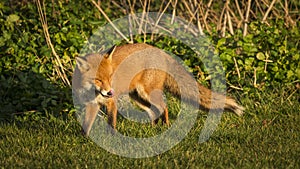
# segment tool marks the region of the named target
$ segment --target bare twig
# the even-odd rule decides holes
[[[218,20],[217,26],[217,30],[221,30],[222,28],[222,23],[224,15],[225,9],[225,7],[223,7],[221,14]]]
[[[154,28],[155,29],[160,21],[166,10],[169,6],[171,4],[172,0],[169,0],[169,1],[166,6],[158,17],[155,23]],[[151,40],[153,40],[154,36],[153,32],[151,35]]]
[[[98,4],[93,0],[92,1],[92,2],[95,6],[105,18],[111,25],[120,36],[129,43],[131,43],[131,41],[118,29],[106,14]]]
[[[262,20],[263,23],[266,21],[267,17],[268,16],[270,12],[273,7],[274,3],[275,5],[276,0],[273,0],[271,3],[271,5],[269,7]]]
[[[237,87],[233,85],[230,85],[229,87],[234,89],[243,91],[243,88]]]
[[[129,28],[129,33],[130,39],[129,43],[133,43],[134,42],[132,29],[133,27],[132,22],[132,18],[129,14],[128,19],[129,26],[128,30]]]
[[[225,5],[222,10],[219,20],[217,27],[218,30],[221,30],[222,35],[220,36],[225,37],[226,30],[227,18],[226,14],[225,13],[226,9],[226,5]],[[222,23],[223,20],[223,25]]]
[[[291,17],[289,13],[289,8],[287,0],[285,0],[285,5],[284,6],[282,5],[283,10],[284,8],[285,16],[286,20],[293,26],[297,25],[296,24],[296,23]],[[280,4],[282,4],[281,1]]]
[[[196,19],[196,18],[194,14],[190,8],[188,4],[185,0],[183,0],[183,2],[187,10],[187,11],[192,18],[190,19]]]
[[[125,14],[126,14],[126,11],[128,10],[125,9],[115,1],[114,0],[110,1],[116,6],[121,9],[122,13]]]
[[[132,20],[134,17],[135,16],[134,11],[134,7],[133,5],[135,4],[132,5],[131,1],[129,0],[126,2],[126,0],[122,0],[122,6],[126,7],[125,8],[125,13],[123,14],[130,14],[127,16],[128,20],[128,25],[129,23],[128,28],[130,40],[130,43],[133,43],[134,40],[133,35],[133,30],[132,32],[133,25]],[[120,8],[120,5],[117,4],[116,6]],[[128,6],[127,4],[128,1]]]
[[[207,5],[207,9],[204,16],[204,20],[206,20],[208,16],[208,14],[210,10],[209,10],[213,0],[210,0]]]
[[[42,4],[41,6],[40,0],[37,0],[36,3],[38,10],[41,22],[48,47],[50,47],[51,50],[53,55],[55,56],[55,62],[57,67],[59,68],[54,70],[56,71],[63,82],[64,84],[70,86],[70,83],[65,72],[65,69],[62,64],[60,58],[56,52],[54,47],[51,41],[50,34],[49,34],[47,21],[46,14],[45,5],[43,4],[44,9],[42,9]]]
[[[260,0],[255,0],[256,4],[256,6],[257,6],[259,10],[263,17],[265,15],[263,9],[262,11],[261,2]]]
[[[155,24],[155,26],[160,22],[161,18],[164,14],[167,9],[172,1],[173,0],[169,0],[169,1],[159,16]]]
[[[254,75],[253,73],[254,79],[253,85],[256,89],[257,85],[257,79],[256,72],[256,68],[254,68]]]
[[[240,8],[238,0],[235,0],[235,3],[239,14],[242,20],[244,20],[244,17],[242,12]]]
[[[203,28],[202,28],[200,20],[199,13],[197,13],[197,22],[198,30],[200,35],[204,35]],[[201,10],[200,3],[198,6],[199,11],[202,13]]]
[[[228,21],[229,32],[233,35],[234,33],[232,24],[231,17],[229,13],[229,2],[231,1],[227,0],[225,7],[226,5],[226,13]]]
[[[197,23],[199,18],[198,15],[198,8],[195,10],[194,11],[191,15],[190,19],[187,25],[189,25],[186,27],[188,27],[192,24],[194,19],[195,19]]]
[[[226,33],[227,17],[227,15],[224,15],[224,20],[222,30],[222,37],[225,37]]]
[[[210,32],[211,32],[209,27],[207,23],[207,18],[210,11],[210,7],[212,3],[213,0],[210,0],[207,5],[207,9],[203,18],[203,22],[207,31]]]
[[[234,11],[228,6],[227,11],[228,9],[229,13],[234,19],[237,23],[242,22],[242,20],[239,20],[236,15]]]
[[[140,35],[142,31],[142,27],[144,22],[146,11],[147,4],[147,0],[144,0],[144,4],[142,4],[143,10],[140,24],[139,25],[138,32]]]
[[[300,88],[296,88],[287,98],[286,100],[290,100],[290,99],[299,89]]]
[[[267,65],[268,63],[272,63],[274,61],[270,60],[269,59],[269,54],[267,53],[265,53],[266,58],[264,59],[266,60],[262,60],[265,62],[264,71],[266,74],[267,72]]]
[[[251,0],[248,0],[247,8],[246,15],[244,22],[244,27],[243,36],[246,36],[247,34],[248,29],[247,31],[248,28],[249,16],[251,5]]]
[[[172,5],[173,9],[172,14],[171,24],[175,23],[174,22],[174,21],[176,14],[176,9],[178,8],[176,8],[178,1],[179,0],[175,0],[174,4],[173,2]]]
[[[33,113],[35,113],[39,110],[30,110],[22,112],[17,112],[10,114],[14,116],[15,115],[19,115]]]
[[[165,1],[167,0],[162,0],[160,7],[158,11],[158,13],[162,13],[160,12],[163,11],[165,5]],[[149,1],[150,1],[151,0],[149,0]]]
[[[235,65],[238,76],[239,80],[241,77],[238,65],[236,60],[234,56],[233,58]]]
[[[273,5],[272,6],[271,10],[273,15],[278,18],[281,18],[281,15],[279,10]],[[269,9],[271,5],[271,3],[269,6],[269,0],[267,0],[267,3],[266,0],[261,0]],[[275,1],[274,3],[276,3]]]
[[[145,43],[147,39],[146,40],[147,36],[147,28],[148,24],[144,24],[144,43]],[[147,13],[149,13],[151,4],[151,0],[147,0],[149,1],[145,0],[146,1],[148,2],[147,9]],[[148,15],[146,18],[146,19],[148,23],[149,18]]]

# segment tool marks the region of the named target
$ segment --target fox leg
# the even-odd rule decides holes
[[[149,93],[148,91],[144,90],[144,88],[140,86],[141,87],[137,88],[138,95],[144,100],[150,103],[151,106],[149,107],[148,108],[153,112],[152,115],[153,116],[155,116],[151,119],[153,125],[155,123],[156,115],[152,109],[151,108],[152,105],[153,106],[158,110],[160,114],[159,115],[163,114],[163,122],[164,122],[169,126],[168,112],[167,107],[164,101],[163,96],[163,92],[160,90],[155,89],[153,90],[148,90],[152,92]]]
[[[87,104],[86,105],[86,110],[85,110],[86,112],[83,124],[82,126],[83,126],[82,134],[86,136],[88,136],[92,127],[93,123],[94,123],[95,119],[100,107],[99,106],[98,104],[94,103],[89,103]]]
[[[169,122],[168,110],[167,106],[166,106],[163,113],[162,122],[166,124],[168,127],[170,125]]]
[[[113,128],[114,131],[116,129],[117,113],[117,106],[115,100],[112,98],[108,100],[106,104],[108,117],[108,124],[112,126],[111,127]],[[112,132],[114,132],[113,130]]]
[[[150,103],[156,107],[158,108],[158,109],[162,115],[162,122],[166,124],[168,127],[169,125],[168,111],[167,106],[164,101],[163,92],[160,90],[153,90],[150,94]],[[158,122],[158,119],[157,120]]]
[[[129,94],[130,98],[134,100],[132,101],[136,101],[134,102],[142,109],[147,112],[150,119],[151,119],[152,125],[154,125],[154,122],[153,124],[155,117],[156,119],[156,115],[155,113],[151,108],[151,104],[147,101],[143,99],[139,96],[137,92],[132,92],[130,93]]]

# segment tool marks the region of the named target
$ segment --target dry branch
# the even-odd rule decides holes
[[[51,41],[50,34],[49,34],[47,21],[46,14],[45,5],[43,4],[44,9],[42,9],[42,6],[40,0],[37,0],[36,3],[40,18],[43,29],[44,35],[45,36],[48,47],[51,49],[52,53],[55,57],[55,66],[58,68],[55,68],[55,70],[65,85],[71,86],[70,85],[70,83],[65,72],[65,69],[62,64],[60,58],[56,52],[54,47]]]
[[[276,1],[277,0],[273,0],[267,11],[264,16],[262,20],[263,23],[266,21],[267,17],[268,16]]]
[[[149,25],[145,24],[147,19],[146,13],[150,11],[156,11],[160,13],[169,13],[172,15],[171,24],[175,22],[174,20],[176,16],[187,19],[189,24],[196,24],[200,33],[205,31],[210,32],[213,25],[216,25],[218,30],[224,35],[225,30],[233,34],[235,29],[243,28],[243,36],[247,35],[249,30],[248,26],[251,21],[255,20],[259,20],[268,25],[268,18],[274,17],[279,18],[284,18],[286,26],[290,25],[295,26],[300,17],[299,14],[298,8],[294,6],[291,7],[287,0],[282,0],[278,1],[274,0],[226,0],[225,2],[210,0],[205,3],[203,1],[195,0],[162,0],[159,5],[153,5],[153,0],[123,0],[120,6],[120,2],[113,0],[112,4],[122,9],[123,14],[126,8],[126,13],[127,15],[131,14],[139,27],[138,32],[139,34],[143,33],[146,38],[145,31]],[[96,5],[95,0],[91,0],[94,4],[103,15],[107,21],[111,23],[110,19],[106,15],[99,5]],[[137,20],[135,17],[135,12],[137,12],[138,8],[142,8],[142,17]],[[115,28],[118,33],[125,39],[125,36]],[[160,18],[155,21],[159,22]],[[277,1],[279,5],[275,5]],[[138,24],[137,21],[141,21]]]
[[[133,43],[118,29],[106,14],[98,4],[93,0],[92,1],[92,2],[95,6],[105,18],[111,25],[120,36],[129,43]]]
[[[248,32],[247,27],[248,29],[249,16],[251,5],[251,0],[248,0],[247,7],[246,16],[244,22],[244,27],[243,36],[246,36],[247,34],[247,30]]]

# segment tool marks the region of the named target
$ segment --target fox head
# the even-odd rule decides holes
[[[95,54],[90,54],[84,57],[77,57],[76,59],[77,65],[73,77],[76,76],[76,79],[73,78],[73,86],[79,90],[79,93],[85,93],[94,94],[97,99],[103,100],[113,97],[114,91],[111,86],[111,81],[113,73],[112,60],[112,56],[116,48],[115,46],[108,50],[101,53]],[[90,93],[88,92],[94,92],[95,93]]]

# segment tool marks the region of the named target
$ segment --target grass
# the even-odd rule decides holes
[[[91,140],[80,135],[81,126],[73,116],[61,116],[55,117],[50,114],[46,115],[36,115],[32,114],[20,116],[11,121],[1,122],[0,126],[0,168],[104,168],[221,168],[300,168],[300,140],[299,89],[292,89],[287,86],[262,92],[257,91],[249,95],[241,96],[241,102],[247,108],[246,113],[243,117],[238,117],[231,113],[224,113],[217,129],[206,143],[199,144],[198,139],[206,114],[201,112],[194,126],[185,138],[178,144],[168,151],[154,157],[138,159],[132,158],[127,158],[112,154],[100,147]],[[152,128],[150,125],[134,123],[119,117],[118,122],[119,129],[137,136],[140,133],[154,134],[167,128],[159,124]],[[170,109],[177,105],[173,104]]]

